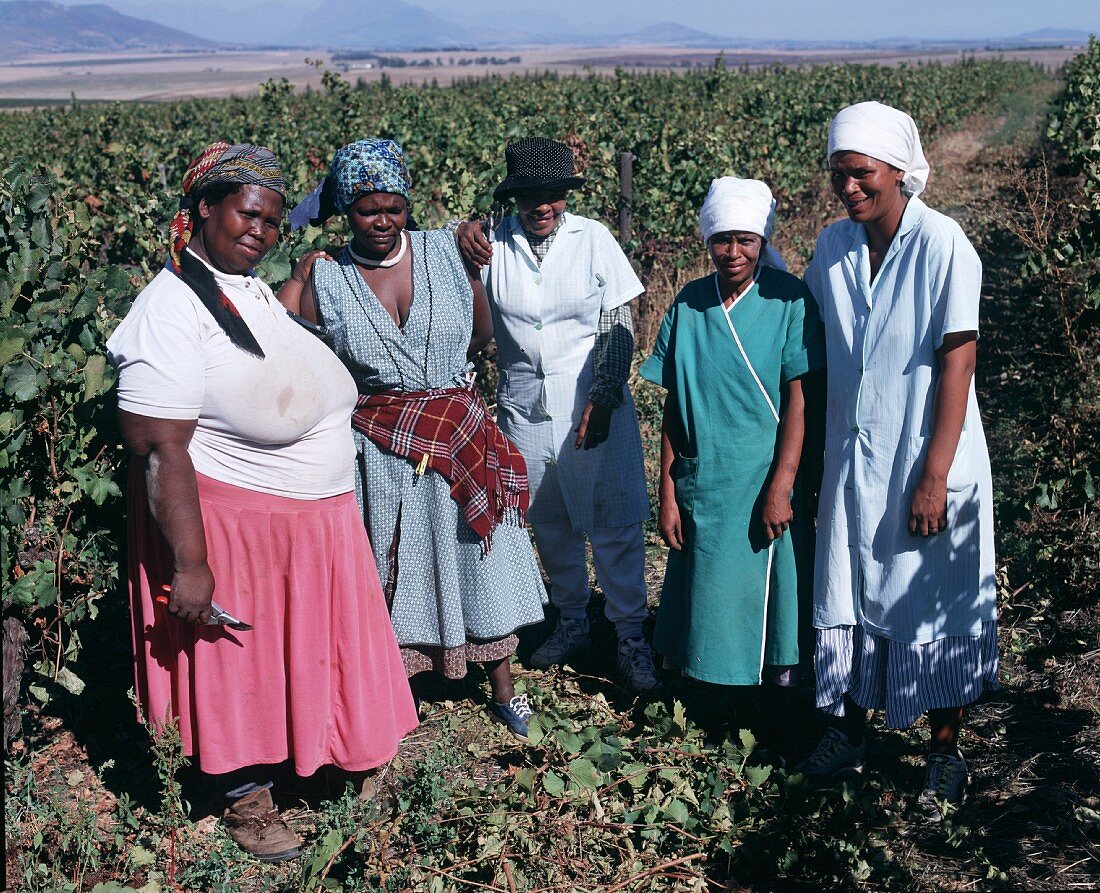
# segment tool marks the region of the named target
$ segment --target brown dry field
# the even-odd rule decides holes
[[[0,102],[9,107],[41,100],[65,100],[74,95],[81,100],[157,101],[194,97],[220,97],[251,94],[268,78],[286,77],[299,89],[320,87],[321,72],[306,60],[320,60],[332,68],[331,54],[321,49],[190,53],[47,54],[23,57],[0,64]],[[436,81],[445,84],[470,77],[552,71],[562,74],[608,73],[619,67],[641,70],[659,70],[711,65],[721,52],[729,66],[758,66],[777,63],[801,65],[837,62],[893,64],[931,60],[948,62],[961,58],[959,52],[905,53],[862,50],[783,51],[700,49],[657,47],[613,48],[558,48],[474,50],[394,54],[415,63],[424,58],[456,59],[483,55],[521,58],[521,63],[506,65],[446,65],[427,68],[348,69],[344,76],[376,82],[385,72],[396,84]],[[1079,51],[1074,47],[1000,52],[980,51],[968,54],[978,57],[1024,58],[1054,70]]]

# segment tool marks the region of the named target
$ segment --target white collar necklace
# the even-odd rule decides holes
[[[403,229],[400,233],[401,246],[396,255],[391,258],[387,258],[379,261],[363,257],[354,251],[353,243],[348,244],[347,249],[351,257],[358,264],[370,268],[389,268],[394,266],[400,262],[405,255],[408,245],[408,238],[406,233]]]

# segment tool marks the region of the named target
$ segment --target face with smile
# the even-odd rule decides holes
[[[192,244],[193,250],[215,268],[224,272],[237,275],[247,274],[274,246],[280,234],[284,204],[283,196],[271,189],[256,185],[243,185],[238,190],[211,204],[205,198],[200,200],[197,210],[201,225]]]
[[[407,226],[409,209],[407,199],[399,194],[380,192],[361,196],[347,209],[347,218],[353,237],[353,248],[359,255],[375,260],[384,260],[398,248],[400,234]]]
[[[856,152],[844,151],[835,153],[830,157],[830,180],[833,191],[841,201],[852,221],[893,231],[900,219],[906,200],[900,189],[905,173],[887,163]]]
[[[544,237],[553,232],[565,210],[567,194],[560,192],[555,193],[543,193],[521,194],[515,197],[519,219],[525,231],[536,238]]]
[[[713,234],[708,241],[708,247],[719,278],[722,294],[728,296],[740,294],[753,279],[764,244],[764,240],[760,235],[745,231],[727,231]]]

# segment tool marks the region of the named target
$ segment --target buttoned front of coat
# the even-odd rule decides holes
[[[828,369],[828,395],[824,474],[819,508],[814,623],[819,628],[861,623],[875,633],[905,643],[922,643],[949,636],[979,634],[982,622],[995,616],[991,473],[983,428],[972,381],[963,429],[948,477],[948,529],[934,537],[920,538],[908,532],[908,512],[930,443],[939,363],[935,353],[949,332],[977,331],[982,265],[957,223],[912,198],[873,282],[865,227],[846,220],[823,231],[805,278],[824,322]]]
[[[506,218],[494,232],[493,261],[482,273],[492,308],[500,378],[497,421],[504,433],[519,447],[527,462],[532,498],[530,516],[533,521],[569,520],[575,530],[622,526],[644,520],[649,514],[636,410],[625,386],[623,405],[613,412],[609,439],[592,450],[574,449],[575,432],[589,399],[595,376],[593,355],[600,313],[628,302],[644,290],[611,232],[598,222],[567,213],[540,268],[517,217]],[[539,498],[541,484],[548,473],[556,475],[562,499]]]

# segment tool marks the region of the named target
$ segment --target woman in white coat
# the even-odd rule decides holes
[[[831,182],[849,217],[822,232],[805,278],[824,322],[828,372],[825,462],[819,509],[814,608],[817,704],[829,718],[827,733],[814,754],[799,768],[821,781],[863,768],[866,709],[885,709],[888,727],[905,728],[926,712],[931,732],[926,781],[919,801],[931,818],[939,815],[939,802],[961,803],[968,771],[957,744],[965,707],[998,682],[990,462],[973,386],[982,264],[959,226],[918,199],[929,173],[915,124],[906,113],[872,101],[844,108],[831,123],[828,148]]]
[[[641,636],[646,612],[643,521],[650,516],[637,415],[626,383],[634,346],[630,302],[644,290],[616,240],[603,224],[565,211],[567,192],[585,181],[575,175],[572,152],[564,143],[542,138],[524,138],[506,147],[507,177],[493,193],[500,202],[515,198],[517,211],[494,230],[491,244],[476,224],[462,224],[456,236],[467,262],[480,268],[492,308],[500,371],[498,422],[503,433],[518,446],[526,461],[531,495],[529,519],[560,619],[549,639],[532,655],[531,663],[541,669],[564,661],[590,643],[588,617],[589,580],[585,558],[585,538],[591,543],[596,573],[606,600],[606,613],[618,633],[618,668],[623,681],[635,692],[657,686],[650,650]]]

